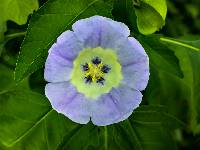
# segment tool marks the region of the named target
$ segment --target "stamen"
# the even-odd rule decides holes
[[[105,79],[102,77],[100,77],[96,82],[96,83],[100,83],[100,84],[104,85],[104,83]]]
[[[88,71],[89,69],[88,63],[85,63],[85,65],[82,65],[83,72],[84,71]]]
[[[101,70],[103,73],[108,73],[111,69],[109,66],[105,65],[103,65],[103,68],[102,66]]]
[[[92,61],[93,64],[97,65],[101,63],[101,59],[97,57],[95,57]]]
[[[92,81],[92,77],[90,76],[85,77],[86,80],[84,81],[87,83],[91,83]]]
[[[105,79],[104,77],[106,72],[107,74],[111,69],[108,65],[104,65],[99,57],[95,57],[95,58],[90,61],[92,62],[84,63],[86,64],[82,65],[82,68],[85,73],[85,83],[90,83],[95,82],[99,84],[104,85]]]

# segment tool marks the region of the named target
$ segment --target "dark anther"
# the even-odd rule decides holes
[[[97,57],[95,57],[92,61],[93,64],[97,65],[101,63],[101,59]]]
[[[108,73],[111,69],[109,66],[105,65],[103,65],[103,68],[102,66],[101,70],[103,73]]]
[[[83,71],[88,71],[89,69],[88,64],[86,62],[85,65],[82,65]]]
[[[87,83],[91,83],[92,81],[92,77],[91,76],[87,76],[86,78],[85,76],[85,82]]]
[[[101,78],[96,81],[96,82],[101,84],[104,85],[104,82],[105,80],[102,76]]]

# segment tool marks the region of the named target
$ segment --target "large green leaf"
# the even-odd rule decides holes
[[[13,70],[14,72],[13,68],[11,68],[9,64],[6,63],[8,62],[3,62],[0,57],[0,92],[6,91],[13,88],[15,86],[15,82],[13,76]],[[22,88],[28,89],[29,87],[27,80],[24,80],[24,82],[22,82],[19,84],[21,87]]]
[[[179,59],[181,68],[185,77],[182,80],[186,86],[185,85],[185,90],[187,90],[187,94],[185,98],[188,100],[190,109],[189,116],[190,114],[190,126],[191,130],[195,133],[200,133],[200,106],[199,108],[200,102],[200,68],[200,40],[189,41],[183,40],[178,40],[166,38],[161,38],[161,42],[162,41],[175,52],[176,55]]]
[[[30,130],[37,122],[35,121],[42,119],[45,115],[51,109],[48,105],[47,101],[36,94],[25,91],[17,91],[13,90],[15,91],[4,91],[0,93],[1,94],[0,101],[1,102],[0,109],[1,109],[0,116],[0,122],[1,126],[0,127],[0,138],[3,144],[7,146],[11,146],[22,138],[28,130]],[[31,107],[35,109],[30,109]]]
[[[53,111],[47,99],[43,96],[39,94],[26,90],[12,90],[8,91],[4,91],[0,93],[0,141],[3,145],[9,149],[17,149],[21,150],[22,149],[37,150],[50,149],[55,150],[58,145],[62,139],[66,132],[76,128],[76,125],[64,117],[60,115]]]
[[[1,36],[6,30],[6,21],[10,20],[15,22],[20,25],[25,24],[27,21],[28,16],[35,10],[38,9],[38,0],[5,0],[1,0],[0,4],[0,8],[1,12],[0,15],[0,39],[1,41]]]
[[[172,130],[176,129],[176,128],[180,127],[181,123],[173,117],[168,114],[163,107],[155,106],[142,106],[135,110],[132,116],[127,120],[115,125],[104,127],[95,127],[90,124],[83,126],[77,131],[72,135],[67,134],[63,141],[60,145],[59,150],[67,150],[65,149],[71,150],[78,149],[85,150],[90,149],[113,150],[117,149],[121,150],[125,149],[126,150],[159,150],[161,149],[165,150],[172,149],[176,149],[175,143],[171,137]]]
[[[142,106],[136,109],[131,117],[126,121],[106,127],[98,127],[91,124],[83,125],[76,124],[65,117],[55,112],[51,107],[47,99],[43,95],[26,90],[12,90],[8,91],[0,92],[0,110],[1,108],[0,117],[0,148],[3,150],[20,150],[24,149],[33,150],[45,150],[43,149],[55,150],[78,149],[76,150],[97,149],[103,149],[107,150],[120,149],[132,150],[133,149],[140,150],[161,149],[175,149],[176,147],[171,135],[173,130],[181,126],[181,122],[169,114],[167,112],[165,108],[160,106]]]
[[[56,39],[60,34],[66,30],[71,28],[72,23],[79,19],[95,15],[111,16],[112,5],[111,0],[103,1],[105,0],[50,0],[42,7],[35,13],[33,15],[30,22],[25,39],[22,45],[20,54],[18,60],[15,73],[15,78],[17,82],[21,80],[28,75],[32,73],[43,66],[47,55],[48,50],[53,43],[54,43]]]
[[[2,64],[0,64],[0,84],[1,82],[0,87],[0,91],[2,91],[8,89],[9,89],[9,87],[13,85],[14,81],[13,83],[13,76],[12,72],[13,73],[11,69]]]
[[[15,86],[13,76],[13,70],[7,67],[0,63],[0,109],[0,150],[23,150],[21,149],[37,150],[50,149],[55,150],[58,145],[67,131],[71,131],[73,128],[77,129],[76,125],[62,116],[53,111],[47,99],[43,96],[37,93],[29,91],[28,83],[26,79],[25,82],[21,82],[16,88]]]
[[[187,109],[187,102],[186,97],[188,93],[188,92],[185,87],[186,86],[184,82],[182,81],[183,75],[182,71],[181,70],[178,58],[175,55],[174,51],[169,48],[159,40],[161,36],[140,36],[139,39],[142,44],[147,52],[150,59],[150,78],[147,89],[145,91],[144,96],[144,100],[148,102],[146,103],[152,104],[156,104],[165,105],[168,109],[170,113],[171,113],[180,119],[184,121],[186,121],[186,115],[182,115]]]
[[[63,116],[55,112],[51,107],[47,99],[43,95],[26,90],[21,90],[22,87],[18,87],[18,90],[4,91],[0,93],[0,111],[1,109],[0,118],[0,149],[5,150],[20,150],[24,149],[33,150],[41,150],[45,149],[54,150],[59,149],[63,150],[68,149],[76,150],[89,149],[106,149],[104,150],[123,149],[130,150],[134,149],[138,150],[159,149],[163,148],[170,149],[175,149],[175,144],[171,137],[171,132],[180,126],[180,122],[166,112],[165,108],[158,106],[143,106],[135,110],[135,111],[130,119],[121,123],[106,127],[97,127],[91,124],[85,125],[79,125],[74,123]]]

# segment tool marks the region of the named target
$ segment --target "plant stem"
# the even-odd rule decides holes
[[[20,32],[16,33],[5,35],[5,39],[11,39],[22,36],[25,36],[26,32]]]
[[[107,133],[108,135],[107,130],[107,126],[105,126],[104,129],[104,138],[105,142],[104,140],[105,144],[104,142],[105,150],[108,150],[108,142],[107,135],[108,137]]]

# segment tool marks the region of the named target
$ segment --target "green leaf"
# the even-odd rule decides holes
[[[43,95],[26,90],[12,90],[8,91],[0,92],[0,110],[1,108],[0,117],[0,147],[4,150],[14,149],[17,150],[25,149],[32,150],[42,150],[46,149],[53,150],[63,150],[67,149],[70,150],[105,149],[105,150],[120,149],[132,150],[133,149],[140,150],[161,149],[166,150],[171,149],[175,149],[175,143],[171,136],[172,131],[182,126],[182,123],[167,112],[165,108],[161,106],[142,106],[136,109],[129,119],[120,123],[105,127],[97,127],[90,123],[86,125],[80,125],[72,122],[64,116],[57,113],[52,109],[47,99]]]
[[[6,31],[6,21],[10,20],[15,22],[16,23],[20,25],[25,24],[27,21],[28,16],[33,12],[33,11],[38,9],[38,0],[22,0],[24,1],[18,0],[1,0],[0,5],[0,11],[1,9],[0,18],[0,41],[2,38],[3,33]]]
[[[166,47],[167,46],[160,41],[159,41],[161,37],[160,35],[153,35],[149,36],[138,36],[138,40],[140,41],[147,53],[150,58],[150,65],[154,66],[155,68],[159,68],[160,71],[168,72],[179,77],[182,77],[183,75],[179,65],[179,61],[172,50]]]
[[[58,145],[62,139],[66,132],[76,128],[77,126],[73,123],[61,115],[57,114],[51,107],[47,99],[43,96],[37,93],[25,90],[12,90],[8,91],[4,91],[0,93],[0,125],[1,123],[0,130],[0,141],[5,147],[12,148],[16,150],[26,149],[33,150],[37,150],[50,149],[55,150]]]
[[[174,115],[178,118],[185,122],[186,122],[187,116],[183,115],[187,109],[187,102],[186,98],[188,94],[185,83],[182,81],[183,75],[183,73],[180,67],[179,60],[176,56],[173,50],[166,46],[166,44],[161,41],[160,40],[161,36],[152,35],[150,36],[140,36],[139,39],[141,43],[145,49],[148,54],[150,61],[150,79],[147,87],[144,93],[144,97],[143,101],[145,101],[150,104],[156,104],[165,105],[168,109],[170,113]]]
[[[1,69],[0,74],[0,84],[1,82],[0,87],[0,91],[5,90],[10,88],[8,87],[10,87],[14,84],[13,75],[13,71],[9,68],[2,64],[0,64],[0,71]]]
[[[0,139],[4,145],[8,146],[12,145],[11,146],[17,142],[26,135],[27,131],[28,131],[37,124],[37,120],[42,120],[42,119],[51,109],[48,104],[48,101],[40,96],[36,94],[28,92],[29,91],[17,91],[13,90],[15,91],[4,91],[0,93],[1,94],[0,101],[1,102],[0,109],[1,109],[0,116],[0,125],[1,123],[0,130]],[[33,108],[35,109],[31,109],[31,107]]]
[[[37,70],[43,66],[46,59],[47,54],[48,50],[55,41],[60,34],[66,30],[70,29],[72,24],[77,20],[95,15],[111,16],[112,4],[111,0],[107,1],[101,0],[50,0],[42,7],[35,13],[33,15],[31,19],[25,39],[22,45],[20,54],[18,60],[15,73],[15,80],[18,81],[22,80],[25,77],[29,75]]]
[[[78,149],[76,150],[98,149],[111,150],[118,149],[123,150],[121,149],[131,150],[135,149],[136,150],[142,150],[161,149],[165,150],[172,149],[176,149],[175,143],[171,137],[172,130],[176,129],[183,124],[172,116],[168,114],[164,108],[160,106],[141,106],[135,110],[133,114],[129,119],[118,124],[113,125],[105,127],[97,127],[90,124],[83,126],[75,132],[67,134],[60,145],[58,150],[64,150],[66,149],[71,150]]]
[[[167,7],[166,2],[165,0],[141,0],[140,5],[137,7],[135,7],[135,11],[137,18],[137,24],[139,31],[143,34],[148,35],[146,34],[151,34],[159,30],[165,24],[165,20],[167,11]]]
[[[135,32],[139,32],[137,28],[139,27],[137,27],[135,11],[134,9],[132,0],[115,0],[114,7],[112,12],[115,19],[116,20],[117,20],[124,23],[129,26],[129,29],[135,33]]]
[[[14,71],[8,63],[4,61],[3,62],[1,57],[0,60],[0,92],[6,91],[11,89],[16,86],[15,83],[13,76],[13,71]],[[19,84],[21,88],[25,89],[29,89],[29,86],[27,80],[24,80],[24,82],[22,82]]]
[[[200,133],[200,106],[199,108],[200,102],[200,68],[199,70],[200,62],[200,40],[189,41],[183,40],[179,40],[167,38],[161,38],[161,40],[164,43],[174,51],[176,55],[179,59],[181,68],[184,75],[184,77],[182,80],[186,86],[185,87],[186,91],[187,89],[187,94],[185,98],[187,99],[189,104],[190,110],[189,114],[190,118],[190,128],[193,132],[194,133]]]

